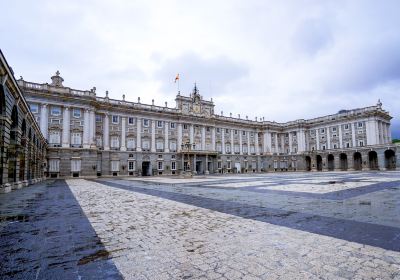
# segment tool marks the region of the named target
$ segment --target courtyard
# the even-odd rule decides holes
[[[385,172],[342,172],[284,173],[207,176],[201,176],[185,179],[174,177],[150,177],[50,180],[6,194],[0,194],[0,279],[375,279],[400,279],[400,171]]]

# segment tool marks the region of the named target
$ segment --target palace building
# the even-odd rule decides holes
[[[11,109],[13,105],[29,104],[30,112],[24,111],[18,114],[18,127],[22,127],[21,121],[25,120],[24,130],[17,130],[25,136],[28,130],[36,136],[34,145],[40,149],[42,158],[45,154],[43,167],[34,174],[43,172],[45,176],[54,178],[113,176],[178,175],[188,171],[195,174],[269,172],[297,171],[360,170],[397,169],[400,165],[400,147],[392,144],[390,129],[391,116],[382,107],[380,102],[370,107],[348,110],[341,110],[335,114],[307,120],[301,119],[284,123],[273,122],[262,119],[251,119],[216,114],[212,100],[204,100],[196,85],[188,95],[177,93],[175,107],[161,106],[140,103],[140,97],[136,102],[126,101],[124,95],[121,100],[110,99],[107,91],[104,97],[97,96],[96,89],[80,90],[64,86],[64,80],[58,71],[51,78],[51,83],[37,83],[25,81],[22,77],[10,86],[14,92],[23,93],[22,103],[14,99],[7,104],[7,115],[12,116]]]

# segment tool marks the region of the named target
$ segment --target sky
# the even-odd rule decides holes
[[[213,98],[216,114],[247,116],[251,119],[263,117],[267,120],[281,122],[312,118],[335,113],[342,109],[350,109],[375,105],[379,98],[392,117],[392,136],[400,139],[400,15],[400,1],[381,0],[322,1],[304,0],[271,1],[265,0],[174,1],[82,0],[56,1],[0,0],[3,12],[0,18],[0,47],[14,71],[16,77],[23,76],[24,80],[41,83],[50,82],[50,77],[59,69],[65,86],[84,90],[96,87],[98,96],[104,96],[107,89],[111,98],[121,99],[124,93],[128,101],[136,101],[139,96],[144,104],[154,99],[156,104],[174,107],[178,86],[174,81],[176,74],[180,74],[179,88],[182,94],[188,95],[196,82],[202,96],[206,99]]]

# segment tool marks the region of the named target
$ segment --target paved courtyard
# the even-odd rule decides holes
[[[192,179],[166,178],[107,178],[92,180],[79,179],[69,180],[50,180],[38,185],[0,195],[0,278],[5,279],[400,279],[400,172],[350,172],[262,174],[196,177]]]

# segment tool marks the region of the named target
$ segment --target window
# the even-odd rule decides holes
[[[163,126],[163,122],[161,121],[157,121],[157,126],[158,128],[162,128]]]
[[[51,109],[51,115],[57,116],[61,115],[61,107],[57,106],[52,106]]]
[[[332,130],[334,132],[336,132],[337,128],[336,130],[336,127],[333,127]]]
[[[173,129],[177,128],[176,127],[176,123],[171,122],[170,124],[170,128]]]
[[[128,171],[135,171],[135,161],[131,161],[133,160],[129,161],[128,162]]]
[[[97,114],[95,116],[96,122],[102,122],[102,116]]]
[[[80,132],[75,132],[71,133],[71,144],[74,145],[81,145],[82,141],[82,137]]]
[[[102,137],[101,136],[97,136],[96,139],[96,146],[98,147],[102,147]]]
[[[38,113],[38,104],[32,103],[30,104],[29,104],[31,112],[34,113]]]
[[[336,134],[331,135],[335,138],[336,136],[337,138],[337,134]]]
[[[323,128],[321,129],[320,130],[321,133],[325,133],[325,129]]]
[[[246,136],[246,131],[242,131],[242,135],[245,136]]]
[[[159,157],[157,158],[162,160],[163,159],[163,155],[161,154],[160,154],[157,156]]]
[[[73,117],[78,118],[82,117],[81,116],[81,109],[77,108],[74,108],[73,111]]]
[[[158,170],[163,170],[163,162],[161,161],[159,161],[157,165],[158,165]]]
[[[157,152],[158,151],[163,151],[164,147],[164,145],[163,140],[157,140],[156,145]]]
[[[217,133],[220,133],[220,128],[218,128],[216,129]]]
[[[322,150],[326,150],[326,146],[324,144],[322,147]]]
[[[72,159],[71,162],[71,172],[80,172],[81,170],[81,160],[79,159]]]
[[[119,148],[119,137],[117,136],[112,136],[111,139],[111,148]]]
[[[349,128],[349,124],[345,124],[344,127],[345,130],[348,130]]]
[[[188,128],[187,124],[184,124],[183,127],[183,129],[187,130]]]
[[[216,146],[216,148],[218,152],[222,152],[222,147],[221,143],[217,143]]]
[[[358,122],[358,128],[362,128],[363,126],[363,122]]]
[[[115,115],[113,115],[112,118],[112,123],[117,124],[119,123],[119,116]]]
[[[177,145],[175,141],[170,141],[170,148],[171,152],[175,152],[177,148]]]
[[[143,119],[143,125],[144,127],[148,127],[149,125],[149,120],[147,119]]]
[[[234,130],[234,134],[237,135],[238,133],[238,131],[236,130]]]
[[[132,117],[128,117],[128,123],[129,125],[133,125],[134,123],[134,118]]]
[[[49,172],[59,172],[59,166],[60,160],[56,159],[50,159],[49,162]]]
[[[230,144],[226,144],[226,153],[230,153],[231,151],[231,145]]]
[[[243,153],[248,153],[248,149],[247,145],[243,145],[245,146],[243,146],[242,145]]]
[[[119,160],[112,160],[111,163],[111,171],[115,172],[119,172]]]
[[[220,161],[218,161],[217,166],[218,169],[221,169],[222,167],[222,162]]]
[[[240,146],[238,145],[234,145],[234,151],[235,153],[239,153],[240,151]]]
[[[60,131],[50,131],[49,138],[49,143],[52,144],[60,144]]]
[[[334,149],[337,149],[337,145],[335,143],[334,145]]]
[[[227,169],[231,169],[231,161],[228,161],[227,164]]]
[[[255,152],[255,146],[251,145],[250,147],[250,151],[253,155]]]
[[[142,142],[142,149],[145,150],[149,150],[150,148],[150,141],[148,139],[144,139]]]
[[[206,131],[209,132],[210,132],[210,127],[206,127]]]
[[[176,170],[176,163],[177,162],[173,161],[171,163],[171,170]]]
[[[133,138],[127,138],[127,149],[132,150],[136,148],[136,146],[135,139]]]
[[[364,141],[359,141],[359,145],[360,147],[364,146]]]
[[[226,134],[229,133],[229,129],[225,129],[225,132]]]
[[[350,148],[350,143],[348,141],[346,144],[346,148]]]

